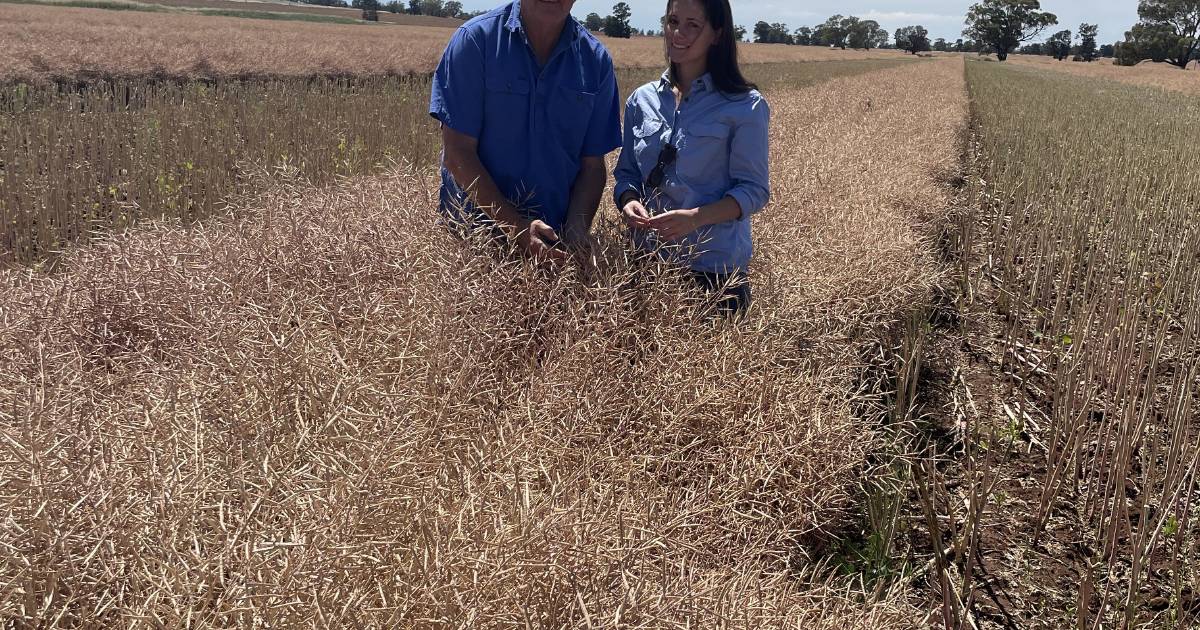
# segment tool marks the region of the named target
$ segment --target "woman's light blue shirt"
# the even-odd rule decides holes
[[[743,210],[739,219],[701,228],[665,250],[675,252],[691,268],[698,271],[727,274],[746,270],[753,251],[749,218],[765,206],[769,198],[768,134],[770,113],[767,102],[756,89],[744,94],[724,94],[716,89],[708,73],[696,80],[679,108],[667,73],[659,80],[640,87],[626,100],[623,147],[614,172],[616,201],[629,189],[638,193],[652,215],[675,209],[698,208],[731,196]],[[664,182],[658,191],[645,190],[644,182],[659,161],[661,150],[670,142],[679,149],[675,163],[665,170]],[[635,239],[647,250],[658,246],[653,234],[635,229]]]

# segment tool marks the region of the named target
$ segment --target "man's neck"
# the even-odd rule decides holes
[[[528,10],[528,2],[534,2],[538,0],[528,0],[521,5],[521,21],[529,42],[541,65],[548,63],[549,59],[562,35],[563,30],[569,17],[553,21],[541,20],[531,16],[531,11]]]

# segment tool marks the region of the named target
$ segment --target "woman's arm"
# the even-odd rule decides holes
[[[745,220],[766,206],[770,196],[769,149],[769,133],[770,111],[767,101],[758,94],[751,98],[750,109],[734,129],[730,146],[729,171],[733,186],[726,194],[737,201],[742,210],[739,220]]]
[[[636,93],[628,98],[626,103],[623,120],[623,144],[614,171],[614,201],[619,209],[624,207],[630,198],[641,199],[642,176],[634,147],[636,142],[633,132],[634,119],[638,116],[637,106],[635,101]]]

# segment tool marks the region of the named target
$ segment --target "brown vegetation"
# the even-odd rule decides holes
[[[1083,62],[1057,61],[1047,56],[1023,55],[1011,55],[1009,61],[1024,66],[1028,66],[1086,77],[1113,80],[1135,85],[1148,86],[1183,92],[1200,93],[1200,71],[1195,71],[1196,65],[1186,71],[1165,63],[1142,63],[1135,66],[1118,66],[1110,59],[1100,59],[1090,63]]]
[[[28,6],[0,3],[0,80],[43,80],[107,77],[147,77],[195,78],[323,75],[358,76],[427,73],[433,70],[452,32],[446,28],[417,26],[326,24],[193,15],[42,6]],[[741,50],[745,63],[758,63],[895,57],[894,51],[833,51],[817,47],[745,44]],[[604,39],[619,67],[656,67],[662,65],[661,41],[655,38]]]
[[[165,224],[71,253],[50,276],[17,269],[0,274],[0,444],[0,545],[14,561],[0,564],[0,617],[55,625],[183,624],[250,625],[647,626],[694,624],[852,629],[912,628],[926,617],[893,592],[864,605],[820,561],[829,538],[854,525],[872,455],[882,448],[878,417],[853,410],[875,399],[863,373],[913,307],[926,302],[939,276],[923,225],[940,221],[950,196],[939,181],[955,168],[966,115],[961,60],[920,63],[773,95],[773,203],[756,219],[755,310],[745,325],[700,321],[671,275],[629,269],[613,224],[603,229],[600,263],[551,275],[456,242],[432,223],[436,184],[429,170],[349,179],[323,189],[283,181],[222,224],[185,230]]]

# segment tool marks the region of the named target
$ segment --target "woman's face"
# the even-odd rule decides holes
[[[669,3],[664,26],[664,35],[668,57],[673,64],[687,64],[706,60],[709,49],[717,40],[720,33],[712,28],[705,13],[703,3],[698,0],[674,0]]]

